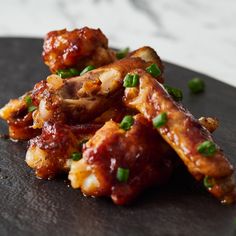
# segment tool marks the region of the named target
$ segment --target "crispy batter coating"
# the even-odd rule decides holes
[[[113,121],[109,121],[100,129],[96,133],[86,144],[83,153],[83,158],[79,161],[72,161],[71,168],[69,176],[73,188],[81,188],[84,194],[95,196],[110,196],[114,202],[119,205],[127,204],[148,187],[165,183],[171,175],[173,166],[170,157],[172,153],[168,146],[158,133],[156,133],[151,124],[140,114],[134,117],[134,123],[129,131],[125,131],[120,128],[118,124]],[[118,167],[129,169],[129,177],[127,182],[121,182],[116,178]]]
[[[198,145],[207,140],[213,141],[210,132],[200,124],[198,120],[193,117],[181,104],[174,101],[166,91],[162,85],[149,74],[140,69],[132,71],[140,75],[139,86],[134,88],[126,88],[124,100],[127,106],[134,109],[135,108],[144,115],[147,119],[151,121],[158,115],[164,112],[167,114],[167,121],[165,125],[157,129],[162,136],[178,154],[188,168],[190,172],[196,179],[201,180],[208,175],[216,181],[226,179],[225,183],[218,186],[216,182],[214,189],[218,189],[218,191],[213,191],[213,188],[207,189],[211,192],[223,202],[230,203],[235,201],[236,196],[235,191],[235,187],[233,179],[233,167],[229,162],[219,147],[217,147],[217,151],[213,156],[209,157],[204,156],[200,153],[197,150]]]
[[[100,29],[93,29],[86,27],[82,28],[68,31],[66,29],[54,31],[49,32],[46,36],[44,42],[42,55],[45,63],[54,74],[58,69],[75,68],[81,70],[88,65],[92,65],[98,67],[108,64],[116,60],[114,52],[108,48],[108,40],[105,36]]]

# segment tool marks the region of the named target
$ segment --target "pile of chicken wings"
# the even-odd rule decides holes
[[[218,145],[213,141],[211,133],[217,128],[217,121],[209,117],[203,117],[198,120],[174,98],[163,85],[164,81],[164,66],[156,52],[151,47],[143,47],[129,53],[124,51],[118,58],[116,52],[108,47],[108,40],[101,30],[86,27],[72,31],[62,30],[49,32],[44,41],[42,57],[52,73],[44,80],[37,83],[31,91],[27,92],[19,98],[10,100],[0,111],[0,117],[8,122],[9,128],[9,138],[16,140],[29,140],[28,149],[26,155],[26,163],[34,170],[37,177],[45,179],[50,179],[66,172],[73,188],[80,188],[83,193],[88,196],[110,196],[114,203],[121,205],[129,203],[148,187],[158,186],[167,183],[175,169],[177,162],[181,161],[196,180],[202,182],[206,189],[222,202],[228,204],[234,202],[236,198],[236,194],[233,173],[233,168]]]

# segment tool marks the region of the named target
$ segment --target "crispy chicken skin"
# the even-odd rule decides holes
[[[126,131],[120,128],[118,124],[113,121],[109,121],[100,129],[96,133],[85,145],[83,151],[83,158],[79,161],[72,161],[69,177],[72,187],[76,188],[80,188],[85,195],[98,196],[110,196],[115,204],[122,205],[127,204],[143,191],[146,187],[154,186],[165,183],[169,178],[172,172],[173,164],[170,158],[171,152],[168,146],[158,133],[156,133],[151,124],[140,114],[134,117],[134,123],[130,130]],[[129,169],[129,177],[127,182],[119,182],[116,176],[118,167]]]
[[[233,168],[232,166],[224,155],[221,149],[217,145],[217,151],[213,156],[209,157],[204,156],[197,151],[198,145],[207,140],[213,141],[210,132],[199,123],[181,104],[174,101],[161,84],[150,75],[141,69],[139,69],[132,72],[139,74],[139,86],[134,88],[125,88],[125,94],[124,101],[127,106],[131,108],[136,109],[140,112],[150,121],[160,114],[166,111],[167,117],[167,121],[165,125],[157,129],[161,135],[178,154],[185,164],[190,172],[197,180],[201,180],[207,176],[214,179],[215,185],[207,190],[211,192],[224,203],[230,203],[235,201],[235,187],[233,179]]]
[[[108,40],[105,36],[100,29],[93,29],[86,27],[82,28],[68,31],[66,29],[54,31],[49,32],[46,36],[44,42],[42,55],[45,63],[54,74],[58,69],[75,68],[81,70],[88,65],[92,65],[98,67],[108,64],[116,60],[115,54],[112,50],[108,48]]]
[[[28,149],[26,155],[26,161],[29,166],[34,169],[37,177],[45,179],[50,179],[63,172],[68,171],[70,162],[71,154],[74,152],[81,151],[81,142],[90,138],[102,125],[96,124],[86,124],[74,126],[70,126],[62,124],[56,123],[45,123],[42,130],[42,134],[30,140]]]

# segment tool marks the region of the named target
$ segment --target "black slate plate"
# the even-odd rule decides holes
[[[26,165],[24,161],[25,149],[25,143],[14,143],[8,140],[0,139],[0,235],[84,235],[88,236],[105,235],[188,235],[211,236],[234,235],[236,227],[234,220],[236,216],[236,206],[223,206],[211,196],[187,174],[179,176],[175,175],[170,183],[163,188],[146,191],[132,206],[126,207],[115,206],[109,199],[101,198],[97,199],[84,197],[79,190],[74,190],[68,187],[68,182],[62,179],[46,181],[36,179],[33,173]],[[166,75],[168,84],[182,88],[184,93],[184,104],[198,117],[202,115],[216,116],[221,120],[221,126],[215,133],[215,139],[224,149],[230,160],[235,164],[236,148],[236,89],[206,76],[166,62]],[[43,79],[49,72],[41,61],[42,40],[36,39],[2,38],[0,42],[0,106],[4,105],[10,98],[17,97],[33,87],[34,83]],[[203,78],[207,84],[206,92],[200,95],[191,95],[187,88],[187,81],[196,76]],[[1,120],[0,127],[1,133],[6,132],[6,125]]]

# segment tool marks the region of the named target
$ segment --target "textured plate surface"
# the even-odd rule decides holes
[[[24,159],[26,143],[14,143],[8,140],[0,139],[0,235],[71,235],[84,235],[88,236],[105,235],[188,235],[211,236],[234,235],[236,227],[234,220],[236,216],[236,206],[223,206],[213,198],[198,184],[188,175],[174,176],[169,184],[162,188],[146,191],[132,206],[126,207],[115,206],[109,199],[101,198],[97,199],[84,197],[79,190],[74,190],[68,187],[68,182],[62,179],[46,181],[36,179],[32,171],[26,166]],[[221,123],[220,128],[214,133],[215,140],[220,144],[231,161],[235,165],[236,149],[236,89],[206,76],[166,62],[166,82],[170,85],[176,86],[183,89],[184,95],[184,103],[197,118],[202,115],[219,117]],[[43,79],[49,72],[41,61],[42,40],[36,39],[26,39],[2,38],[0,42],[0,106],[2,106],[11,98],[17,97],[33,87],[35,83]],[[205,80],[207,88],[205,93],[198,95],[191,95],[187,88],[187,81],[197,75]],[[0,120],[0,133],[6,133],[6,124]]]

